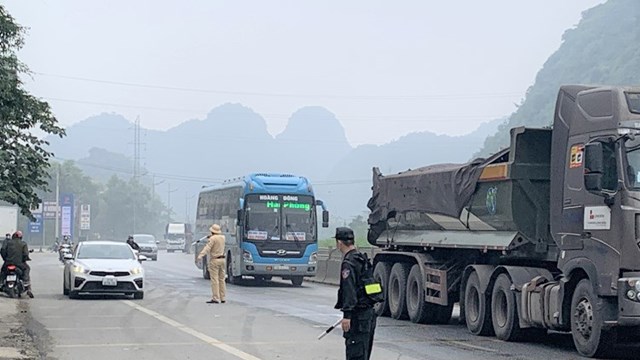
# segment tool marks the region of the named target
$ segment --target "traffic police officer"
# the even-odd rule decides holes
[[[363,287],[358,285],[362,283],[362,276],[366,259],[355,247],[353,230],[347,227],[337,227],[335,236],[336,246],[343,254],[343,260],[341,266],[340,287],[338,293],[338,298],[335,308],[343,311],[343,318],[341,324],[346,346],[346,360],[368,360],[371,354],[376,323],[376,317],[371,304],[367,302]]]

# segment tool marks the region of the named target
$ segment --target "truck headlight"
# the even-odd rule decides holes
[[[252,254],[246,250],[243,250],[243,259],[245,263],[253,263],[253,261]]]
[[[307,262],[311,265],[317,264],[317,259],[318,257],[317,252],[315,252],[311,254],[309,258],[309,262]]]

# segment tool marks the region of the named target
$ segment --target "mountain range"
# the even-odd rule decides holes
[[[251,172],[264,171],[284,172],[304,175],[312,181],[318,197],[327,203],[334,217],[344,221],[365,211],[370,192],[372,166],[379,166],[383,172],[395,172],[436,162],[465,162],[479,148],[486,137],[496,131],[497,127],[505,119],[489,121],[468,135],[454,137],[426,132],[412,133],[384,145],[362,145],[354,148],[348,142],[343,126],[333,113],[323,107],[311,106],[302,108],[292,114],[283,132],[275,136],[268,133],[265,119],[249,108],[240,104],[226,104],[215,108],[203,119],[192,119],[166,131],[141,129],[140,148],[141,179],[154,188],[164,201],[171,204],[177,218],[193,218],[196,202],[194,196],[202,186],[216,183]],[[74,160],[84,172],[99,181],[104,182],[113,174],[126,178],[132,176],[133,166],[134,123],[118,114],[105,113],[87,119],[67,128],[67,135],[64,139],[50,138],[50,148],[58,159]]]

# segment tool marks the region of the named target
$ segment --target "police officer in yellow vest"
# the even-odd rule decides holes
[[[347,227],[337,227],[335,236],[337,249],[342,252],[343,256],[341,267],[340,287],[338,293],[338,298],[335,307],[343,312],[343,318],[341,324],[346,346],[346,360],[369,360],[371,355],[376,324],[376,317],[371,303],[367,301],[366,295],[359,285],[363,280],[366,258],[356,248],[354,244],[355,239],[353,230]]]
[[[226,288],[225,279],[225,257],[224,253],[225,243],[225,237],[222,233],[219,224],[213,224],[209,229],[211,234],[209,238],[208,242],[198,256],[196,260],[201,261],[204,256],[207,256],[208,264],[203,264],[203,266],[208,266],[208,270],[210,275],[212,294],[212,298],[206,303],[225,303]]]

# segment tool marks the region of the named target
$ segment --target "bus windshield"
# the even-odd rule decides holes
[[[246,240],[278,240],[300,242],[315,241],[315,209],[313,197],[305,195],[262,195],[252,194],[247,196],[245,201],[247,213],[246,226]]]

